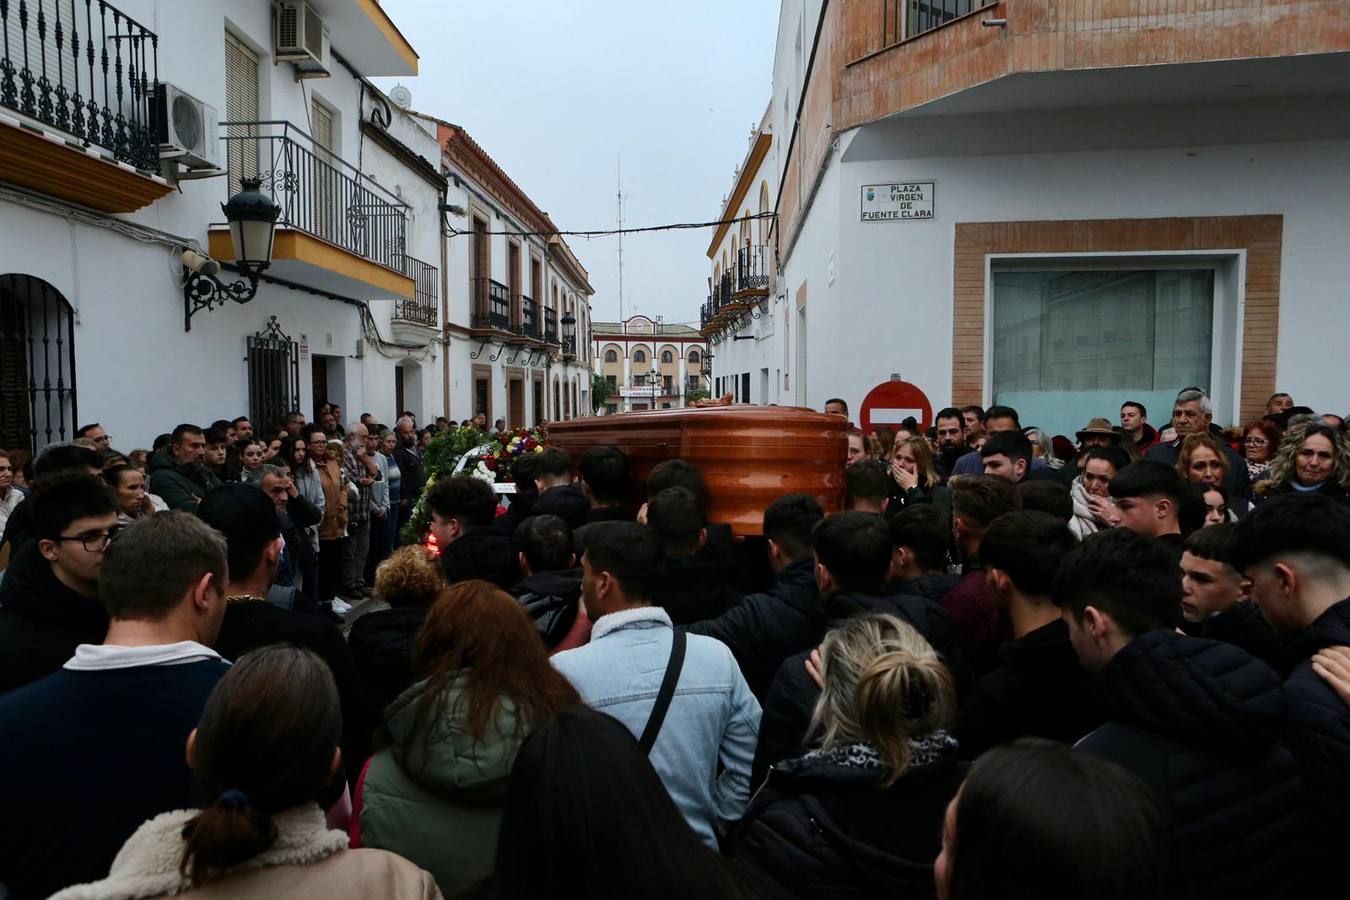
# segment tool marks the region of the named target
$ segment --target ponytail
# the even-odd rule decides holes
[[[912,754],[912,740],[936,732],[950,721],[954,708],[954,685],[949,670],[930,648],[928,654],[917,655],[905,650],[893,650],[877,656],[861,673],[856,687],[855,710],[861,736],[875,747],[891,770],[882,786],[889,786],[909,768]]]
[[[277,829],[270,815],[252,807],[243,793],[236,790],[226,790],[214,804],[204,809],[183,828],[184,852],[179,869],[181,874],[190,880],[193,887],[198,887],[230,868],[251,859],[269,848],[277,838]]]

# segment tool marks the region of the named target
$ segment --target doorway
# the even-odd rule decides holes
[[[508,392],[508,406],[509,414],[508,427],[513,429],[523,427],[525,420],[525,400],[524,381],[520,378],[513,378],[509,381]]]

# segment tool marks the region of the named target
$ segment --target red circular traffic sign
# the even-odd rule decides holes
[[[861,428],[864,434],[871,434],[875,427],[898,427],[904,419],[912,416],[918,423],[921,431],[931,425],[932,411],[931,402],[923,391],[913,383],[897,380],[891,380],[875,386],[866,396],[861,409]]]

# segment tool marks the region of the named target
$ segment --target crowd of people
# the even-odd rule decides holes
[[[614,446],[573,455],[554,445],[520,458],[508,503],[482,478],[454,474],[425,486],[424,432],[407,412],[389,430],[367,415],[344,427],[337,407],[257,435],[247,418],[174,428],[149,450],[120,454],[98,424],[28,460],[0,454],[0,796],[0,896],[77,898],[195,896],[568,898],[659,897],[1204,898],[1293,898],[1340,892],[1339,851],[1350,839],[1350,457],[1345,421],[1273,397],[1267,416],[1234,433],[1215,428],[1205,392],[1184,389],[1160,433],[1135,401],[1067,438],[1023,425],[1011,407],[941,409],[930,427],[846,431],[842,509],[826,513],[828,495],[784,494],[763,509],[762,537],[735,541],[698,466],[671,458],[642,473]],[[427,535],[404,528],[419,497],[430,515]]]

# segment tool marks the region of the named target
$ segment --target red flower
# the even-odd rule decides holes
[[[497,461],[495,457],[491,456],[484,457],[484,464],[490,469],[497,469]]]

